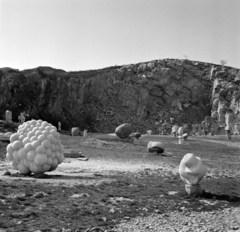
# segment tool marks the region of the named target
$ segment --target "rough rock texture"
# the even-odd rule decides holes
[[[212,120],[218,122],[219,127],[223,129],[226,125],[230,126],[232,131],[237,134],[239,134],[240,128],[240,114],[239,116],[240,108],[240,71],[236,69],[230,69],[225,67],[217,68],[213,67],[210,78],[213,82],[212,97],[211,106],[212,104],[211,116]]]
[[[91,131],[104,132],[112,132],[119,125],[126,122],[131,123],[135,131],[145,132],[149,130],[158,131],[159,123],[172,118],[179,123],[200,123],[205,117],[211,115],[217,118],[221,109],[226,106],[231,108],[236,116],[239,111],[240,90],[236,88],[240,81],[240,71],[226,66],[223,72],[222,67],[215,65],[214,69],[212,64],[186,60],[165,59],[142,63],[111,67],[99,70],[67,72],[49,67],[41,67],[21,71],[9,68],[0,68],[0,115],[3,119],[5,110],[11,110],[13,114],[13,120],[17,121],[18,112],[25,110],[29,114],[29,118],[40,118],[57,126],[57,122],[61,121],[63,130],[77,127]],[[219,82],[226,91],[220,95],[215,89]]]

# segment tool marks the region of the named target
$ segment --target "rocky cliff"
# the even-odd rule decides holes
[[[63,128],[68,129],[75,126],[97,132],[112,132],[120,124],[127,122],[132,123],[135,129],[143,132],[149,129],[156,131],[160,122],[166,120],[175,121],[179,123],[200,123],[209,114],[218,119],[219,115],[224,114],[227,108],[231,108],[236,116],[240,108],[239,104],[240,92],[238,88],[240,81],[240,71],[230,67],[224,67],[207,63],[187,60],[164,59],[141,63],[112,67],[96,70],[69,72],[49,67],[41,67],[21,71],[9,68],[0,68],[0,115],[3,117],[5,111],[10,109],[13,113],[13,120],[17,121],[18,114],[24,110],[29,113],[29,118],[40,118],[56,125],[59,120]]]

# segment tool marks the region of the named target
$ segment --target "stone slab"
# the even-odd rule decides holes
[[[8,137],[0,136],[0,141],[7,142],[11,143],[10,142],[10,138]]]
[[[63,153],[65,158],[79,158],[83,157],[80,151],[81,150],[73,149],[64,149],[64,153]]]

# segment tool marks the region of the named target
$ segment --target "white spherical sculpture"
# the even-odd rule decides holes
[[[32,120],[24,123],[18,127],[18,131],[10,136],[10,143],[7,147],[7,152],[6,156],[7,160],[12,161],[12,168],[19,171],[24,174],[32,173],[41,174],[45,172],[52,171],[56,169],[59,164],[63,162],[64,158],[64,150],[60,140],[60,135],[57,131],[57,128],[51,124],[45,121],[39,120]]]

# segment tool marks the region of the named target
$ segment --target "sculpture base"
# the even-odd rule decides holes
[[[179,144],[183,144],[183,139],[179,139]]]
[[[201,187],[200,184],[193,185],[185,184],[185,188],[186,192],[190,195],[201,195],[202,193],[203,192]]]

